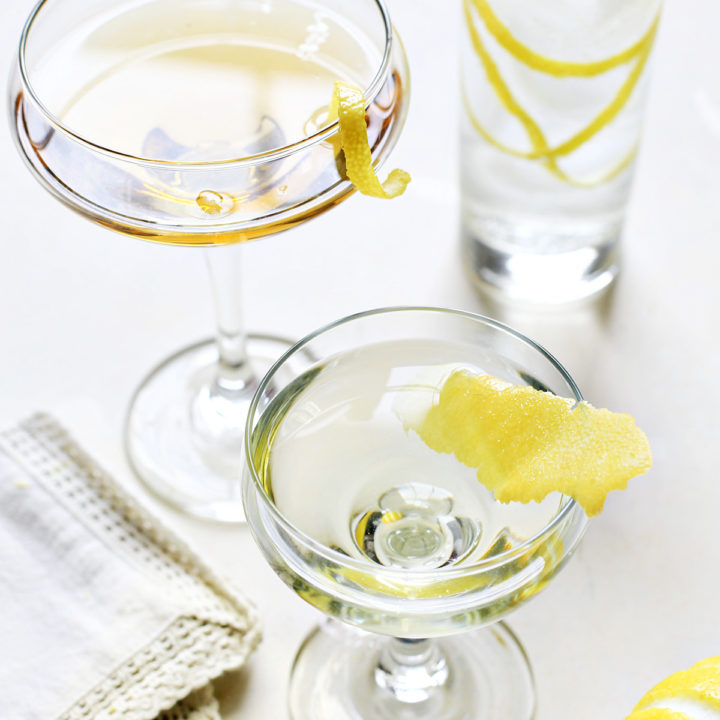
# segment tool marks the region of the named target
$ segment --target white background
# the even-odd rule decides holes
[[[540,720],[609,720],[624,717],[644,691],[663,677],[706,656],[720,654],[720,548],[717,541],[720,510],[719,364],[720,254],[720,86],[718,82],[720,5],[704,0],[669,0],[656,49],[647,125],[625,237],[623,273],[609,302],[584,311],[510,315],[482,306],[466,282],[457,256],[456,35],[459,4],[451,0],[389,0],[393,18],[407,45],[414,79],[412,106],[406,129],[390,164],[410,170],[415,179],[406,196],[389,204],[354,196],[336,210],[293,231],[246,247],[245,287],[247,326],[294,337],[349,312],[389,304],[437,304],[487,312],[508,320],[544,344],[566,364],[591,403],[633,413],[650,437],[656,468],[607,501],[605,513],[592,523],[576,557],[541,596],[515,612],[510,623],[524,642],[536,673]],[[213,312],[201,251],[157,246],[117,236],[78,217],[53,200],[26,172],[4,127],[0,133],[0,426],[10,425],[38,408],[53,412],[88,450],[145,502],[156,507],[129,472],[121,449],[121,430],[127,401],[142,376],[165,355],[212,332]],[[286,718],[284,689],[294,649],[319,616],[276,578],[255,549],[247,529],[207,526],[157,508],[209,561],[240,583],[260,607],[267,627],[264,642],[243,673],[222,682],[223,709],[227,719]],[[9,67],[29,1],[0,0],[0,66]]]

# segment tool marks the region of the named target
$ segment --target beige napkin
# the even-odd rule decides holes
[[[238,592],[229,588],[183,543],[133,500],[47,416],[39,415],[0,435],[0,680],[2,717],[22,720],[213,720],[219,717],[210,681],[226,671],[240,667],[259,640],[258,622],[252,606]]]

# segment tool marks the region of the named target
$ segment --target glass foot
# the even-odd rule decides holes
[[[514,227],[488,223],[478,233],[466,228],[462,239],[464,262],[471,280],[482,296],[501,303],[560,305],[579,303],[597,297],[609,288],[619,272],[619,226],[582,228],[537,228],[533,225]]]
[[[329,620],[314,630],[301,647],[295,660],[290,681],[289,707],[292,720],[530,720],[535,717],[535,692],[532,674],[525,652],[512,632],[504,623],[497,623],[487,628],[449,637],[416,642],[422,643],[409,653],[402,648],[403,641],[362,632]]]
[[[248,408],[258,382],[274,362],[294,343],[289,340],[265,335],[251,335],[246,339],[252,372],[233,383],[232,378],[218,382],[218,354],[215,340],[209,340],[180,351],[155,368],[140,386],[131,402],[125,433],[126,452],[133,470],[150,491],[175,508],[193,516],[224,522],[243,522],[245,518],[241,496],[241,478],[244,466],[243,439]]]

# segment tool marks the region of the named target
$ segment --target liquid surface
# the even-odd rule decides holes
[[[464,347],[415,341],[400,341],[370,346],[336,358],[293,383],[276,397],[269,413],[272,440],[267,450],[265,484],[279,510],[299,529],[321,543],[354,557],[388,567],[427,569],[472,562],[507,550],[540,532],[559,510],[561,497],[555,493],[540,504],[499,504],[477,479],[475,470],[461,465],[453,456],[436,453],[425,445],[414,431],[406,431],[404,423],[422,417],[436,400],[444,379],[459,366],[480,373],[483,368],[454,361],[468,355]],[[514,382],[522,382],[519,375],[499,362],[491,371],[514,376]]]
[[[38,93],[50,99],[50,107],[68,128],[97,144],[132,155],[158,160],[181,161],[229,160],[295,143],[315,129],[311,121],[328,105],[336,78],[369,84],[381,59],[361,34],[356,39],[330,14],[291,0],[269,3],[246,2],[196,3],[182,2],[171,7],[166,0],[157,0],[85,24],[65,38],[35,76]],[[78,74],[66,75],[67,68],[83,68]],[[349,46],[338,52],[340,42]]]

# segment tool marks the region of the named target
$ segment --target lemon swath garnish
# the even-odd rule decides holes
[[[386,199],[391,199],[403,194],[411,179],[407,172],[397,169],[391,171],[386,181],[382,184],[375,173],[368,137],[365,110],[366,103],[363,92],[358,88],[346,82],[336,81],[332,100],[329,111],[329,120],[338,120],[340,144],[345,156],[346,172],[348,177],[358,191],[369,196]]]
[[[640,701],[626,720],[693,720],[693,708],[695,704],[702,717],[707,717],[707,710],[720,711],[720,656],[714,656],[701,661],[686,670],[674,673],[651,689]]]
[[[609,491],[626,488],[629,479],[650,469],[652,461],[648,441],[631,416],[596,408],[585,402],[580,403],[526,386],[515,386],[488,375],[473,375],[457,369],[444,382],[436,405],[430,408],[421,422],[406,423],[406,428],[415,430],[426,444],[437,452],[454,454],[461,463],[477,470],[478,478],[501,502],[538,502],[552,492],[557,491],[573,497],[590,516],[600,514]]]
[[[561,169],[557,159],[574,153],[612,122],[627,104],[642,74],[653,46],[659,22],[658,15],[643,36],[636,43],[614,56],[596,61],[583,63],[557,60],[540,55],[517,40],[495,14],[487,0],[464,0],[465,19],[472,44],[491,86],[504,108],[521,123],[530,143],[531,150],[521,150],[510,147],[496,139],[475,115],[468,97],[467,89],[463,86],[463,101],[469,118],[476,131],[489,143],[502,152],[518,157],[540,162],[550,172],[563,182],[578,186],[593,186],[607,182],[628,167],[637,153],[637,147],[633,147],[615,165],[598,177],[587,179],[573,178]],[[593,77],[630,62],[635,63],[614,97],[586,126],[558,145],[551,147],[538,123],[522,106],[511,91],[490,54],[473,18],[473,11],[477,14],[488,32],[514,59],[538,72],[557,78],[570,77]]]

